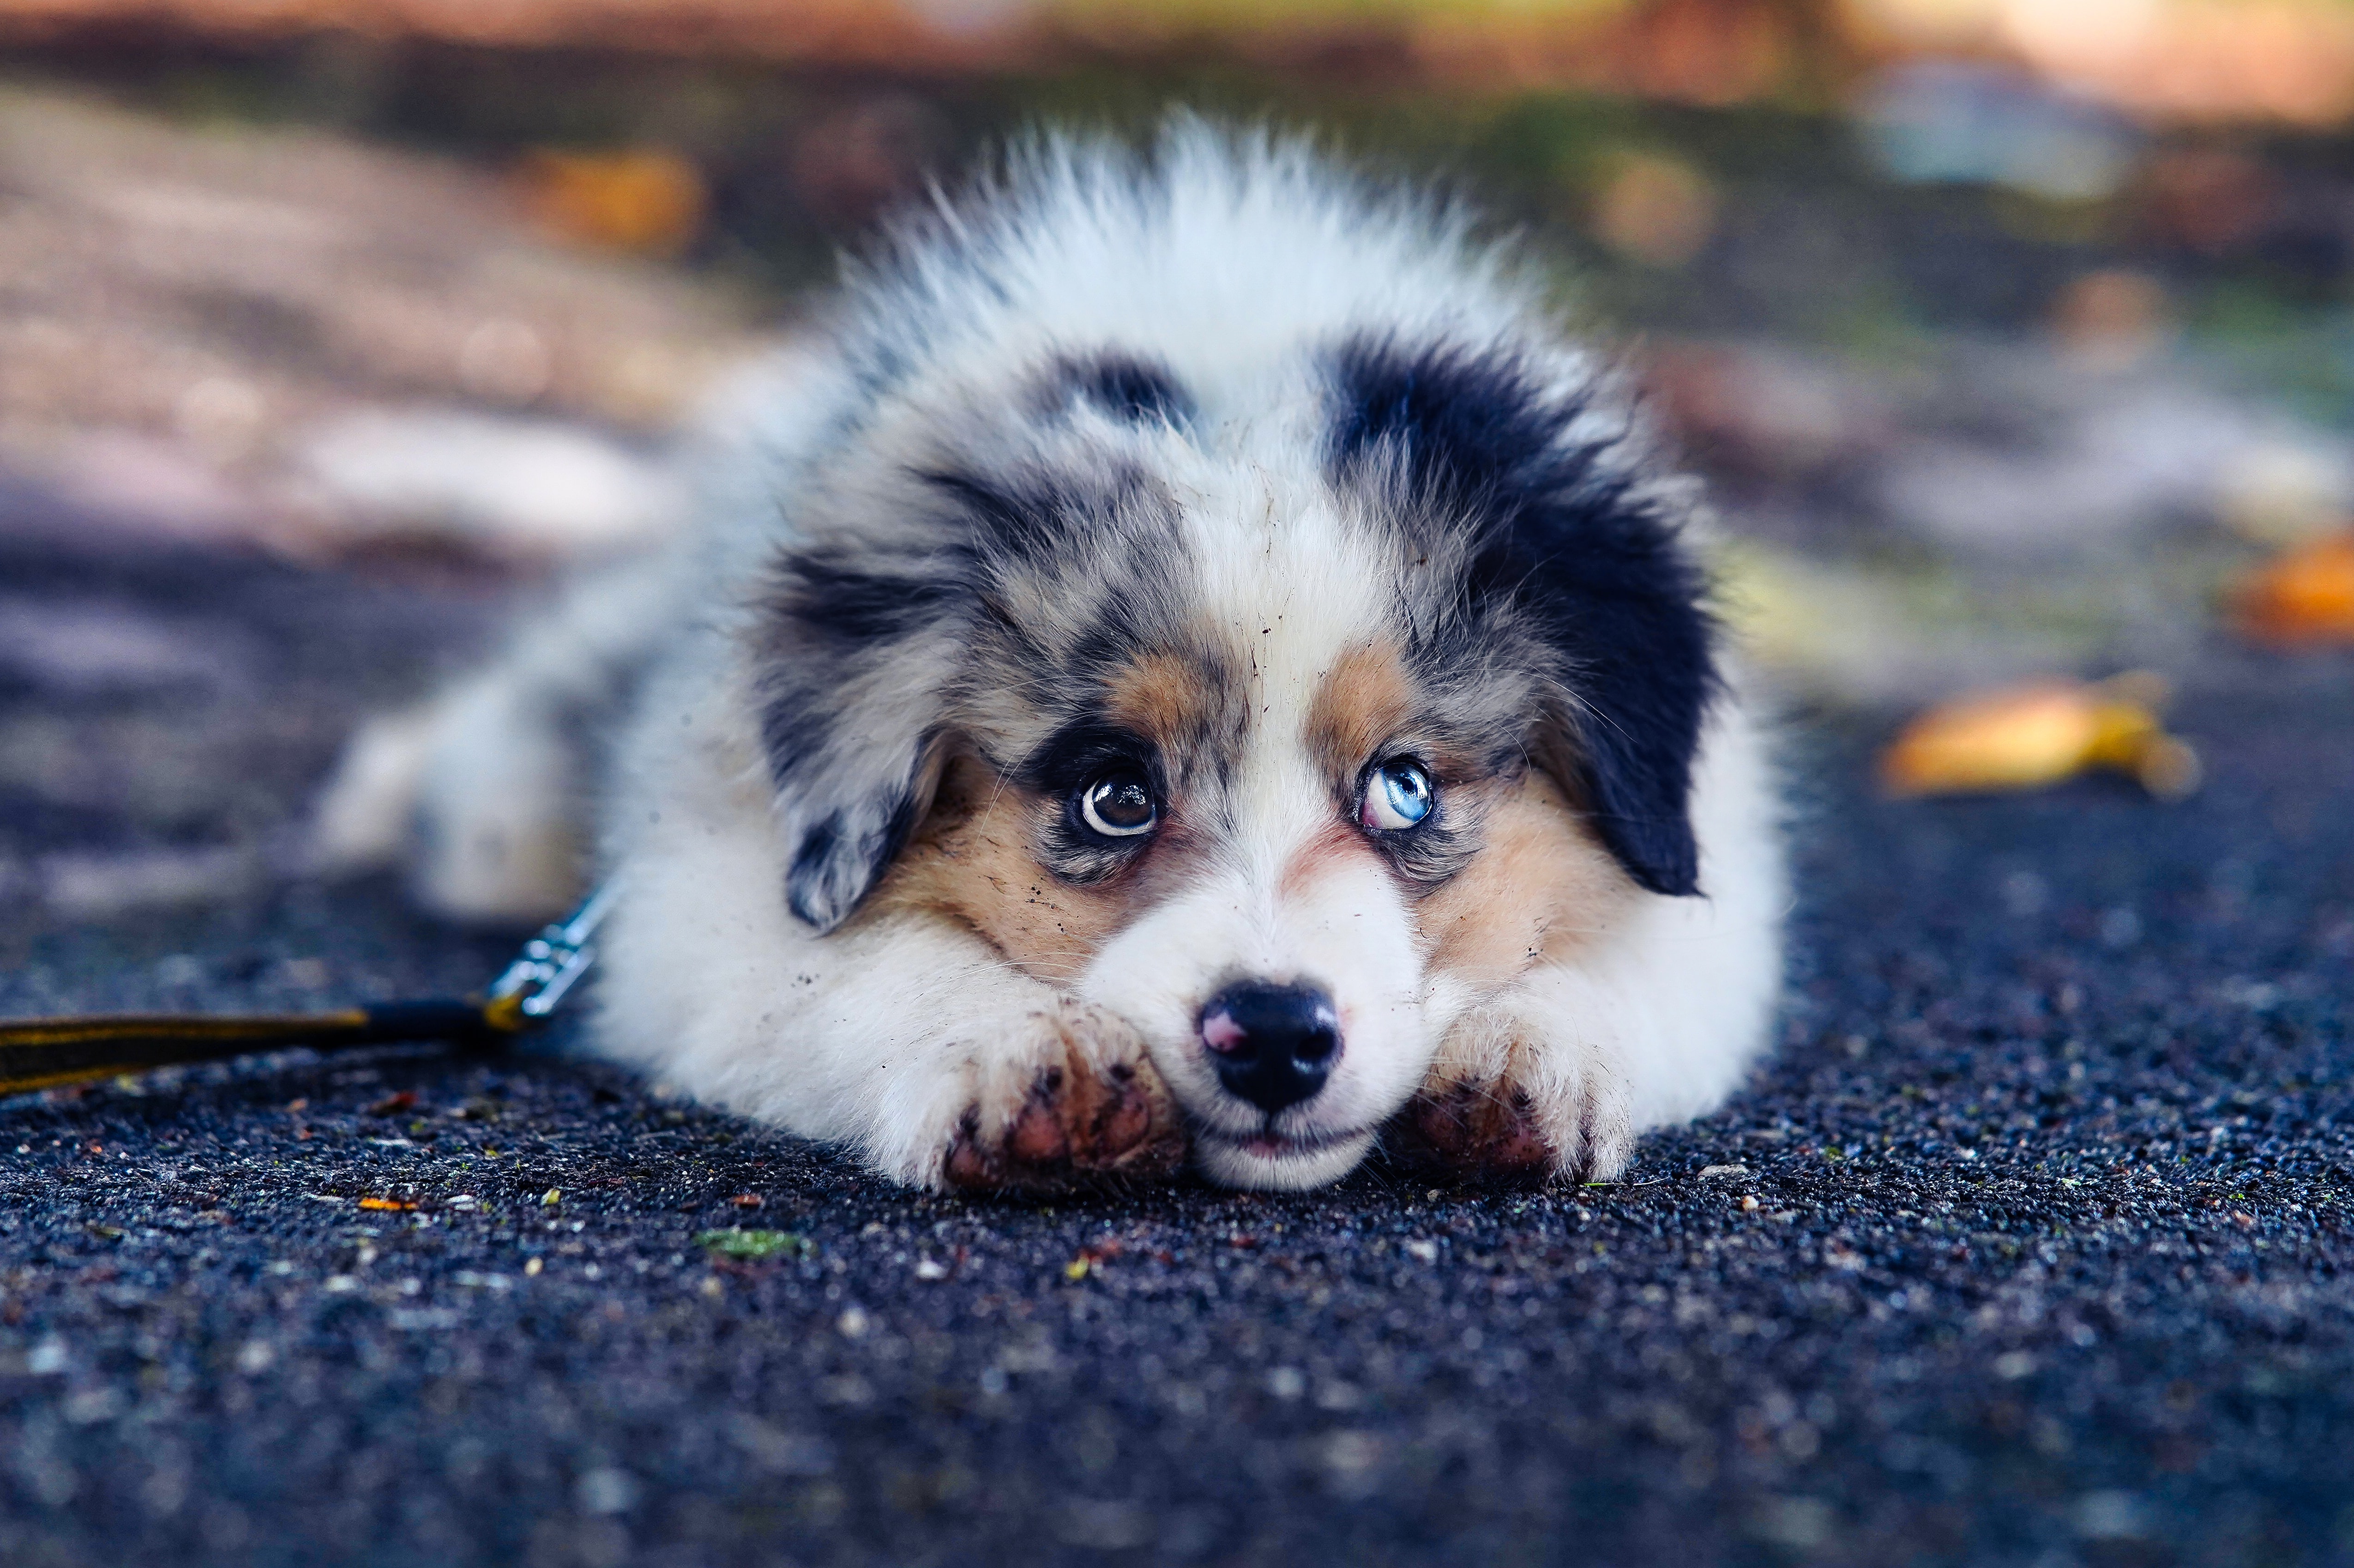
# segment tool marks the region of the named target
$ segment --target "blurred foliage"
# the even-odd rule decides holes
[[[2194,341],[2209,356],[2244,380],[2285,398],[2307,418],[2338,427],[2354,423],[2354,306],[2332,302],[2319,306],[2265,277],[2228,277],[2202,292],[2190,327]]]
[[[518,193],[559,233],[667,254],[780,297],[823,276],[882,209],[967,164],[979,148],[1042,122],[1142,133],[1175,101],[1235,119],[1307,125],[1374,164],[1461,180],[1559,261],[1566,295],[1592,318],[1642,333],[1771,334],[1901,365],[1937,334],[1963,330],[2183,342],[2336,424],[2354,407],[2354,143],[2334,130],[2138,121],[2064,104],[2012,68],[1956,65],[1933,82],[1882,72],[1861,97],[1854,84],[1936,12],[1957,60],[2009,26],[2020,48],[2093,47],[2041,12],[2025,34],[1997,5],[1689,1],[1684,13],[1757,10],[1808,47],[1776,92],[1725,105],[1468,77],[1170,45],[1189,30],[1223,37],[1266,24],[1377,35],[1393,25],[1553,25],[1564,7],[1489,1],[1330,0],[1255,8],[1227,0],[1172,0],[1103,12],[1161,42],[1022,69],[891,71],[782,63],[719,51],[695,58],[588,48],[504,48],[333,32],[260,42],[63,43],[18,55],[190,121],[326,124],[515,170]],[[1964,174],[1905,175],[1872,116],[1974,115],[2011,137],[2098,132],[2118,172],[2062,193]],[[1678,5],[1591,0],[1578,14],[1673,16]],[[1072,24],[1088,6],[1016,7]]]
[[[2092,249],[2105,258],[2117,217],[2109,204],[2058,204],[1978,186],[1893,184],[1873,164],[1845,114],[1759,104],[1716,110],[1555,90],[1478,92],[1313,80],[1226,63],[909,80],[817,73],[752,64],[360,43],[349,39],[277,51],[75,58],[76,74],[192,121],[323,122],[474,158],[520,163],[537,152],[662,150],[692,159],[709,186],[709,223],[693,259],[783,289],[815,280],[882,206],[961,164],[986,143],[1040,122],[1142,131],[1176,101],[1225,116],[1308,125],[1374,161],[1471,181],[1507,221],[1537,230],[1579,281],[1579,295],[1605,318],[1672,331],[1771,330],[1846,344],[1900,350],[1915,326],[2033,322]],[[1596,223],[1631,167],[1650,180],[1653,217],[1686,203],[1689,231],[1648,247],[1638,222]]]

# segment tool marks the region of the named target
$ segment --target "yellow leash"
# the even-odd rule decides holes
[[[293,1015],[123,1015],[0,1021],[0,1097],[180,1064],[228,1059],[255,1051],[299,1046],[323,1051],[399,1042],[441,1041],[478,1047],[496,1047],[544,1023],[594,960],[593,936],[612,905],[614,885],[598,890],[566,919],[542,929],[479,999],[437,999]]]

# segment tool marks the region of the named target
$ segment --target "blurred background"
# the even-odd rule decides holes
[[[1038,121],[1142,128],[1174,103],[1310,126],[1377,165],[1460,182],[1555,263],[1564,310],[1627,357],[1723,511],[1728,600],[1778,687],[1816,712],[1893,715],[1993,682],[2149,668],[2180,680],[2255,644],[2326,677],[2354,632],[2354,5],[2345,0],[0,0],[0,907],[16,931],[281,896],[301,864],[299,817],[357,715],[413,697],[489,646],[505,618],[574,567],[646,542],[675,514],[668,442],[748,358],[782,334],[876,214]],[[256,960],[255,987],[316,990],[303,959]],[[25,970],[11,1010],[55,1002]]]

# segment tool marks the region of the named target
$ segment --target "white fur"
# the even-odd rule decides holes
[[[466,915],[549,907],[569,890],[544,852],[482,857],[482,842],[532,846],[566,829],[572,775],[553,721],[570,694],[656,652],[599,796],[605,863],[623,889],[604,940],[598,1037],[605,1049],[702,1097],[858,1151],[879,1171],[911,1183],[940,1181],[945,1152],[970,1113],[986,1135],[1017,1113],[1040,1065],[1074,1043],[1098,1063],[1150,1060],[1188,1115],[1198,1168],[1230,1185],[1308,1187],[1347,1171],[1421,1084],[1444,1077],[1523,1089],[1561,1161],[1608,1172],[1624,1164],[1633,1134],[1717,1106],[1760,1048],[1778,985],[1784,876],[1773,789],[1755,722],[1740,701],[1721,704],[1699,758],[1692,805],[1705,898],[1629,893],[1615,927],[1488,995],[1425,973],[1430,941],[1398,884],[1366,858],[1286,889],[1286,870],[1331,810],[1301,736],[1318,680],[1388,615],[1392,599],[1329,482],[1306,350],[1368,323],[1512,345],[1560,385],[1592,385],[1595,362],[1556,337],[1533,285],[1475,244],[1450,211],[1365,203],[1298,146],[1234,145],[1197,130],[1168,143],[1166,208],[1140,209],[1114,164],[1057,147],[1004,197],[1023,217],[993,233],[989,288],[946,247],[917,248],[897,281],[851,295],[848,338],[883,344],[916,367],[866,425],[916,418],[943,387],[987,390],[1049,352],[1110,342],[1164,360],[1200,404],[1195,438],[1153,448],[1203,570],[1200,597],[1252,651],[1252,719],[1233,839],[1199,878],[1112,937],[1077,975],[1031,978],[963,927],[937,915],[893,914],[819,936],[785,907],[789,850],[760,750],[741,629],[752,568],[791,534],[796,495],[832,459],[840,418],[862,396],[854,368],[820,345],[734,399],[733,429],[698,459],[705,496],[697,538],[640,580],[608,585],[518,642],[514,656],[421,717],[408,715],[358,744],[324,818],[348,860],[383,856],[417,805],[439,826],[419,884],[429,900]],[[1207,992],[1235,973],[1316,979],[1339,1003],[1348,1044],[1329,1086],[1271,1124],[1220,1089],[1193,1033]]]

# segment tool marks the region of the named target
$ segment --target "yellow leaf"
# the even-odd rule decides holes
[[[2122,771],[2135,778],[2154,795],[2171,800],[2193,792],[2200,778],[2197,755],[2185,742],[2165,733],[2156,712],[2168,694],[2162,677],[2137,672],[2095,683],[2052,679],[1962,698],[1930,709],[1909,725],[1882,756],[1880,772],[1888,790],[1900,796],[2021,790],[2048,786],[2095,768]]]

